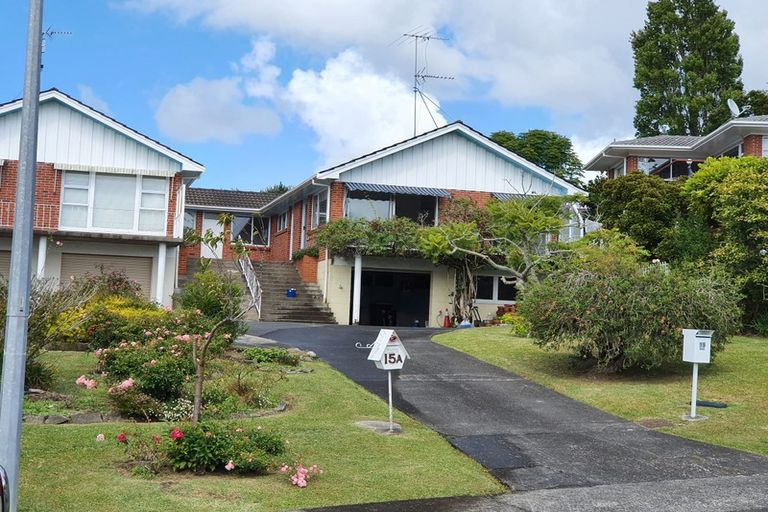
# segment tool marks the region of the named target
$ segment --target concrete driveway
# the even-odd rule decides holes
[[[396,329],[412,357],[396,375],[394,403],[396,407],[439,432],[457,448],[478,461],[516,493],[495,497],[374,505],[347,507],[338,510],[419,510],[427,507],[440,510],[768,510],[768,459],[655,432],[570,399],[523,378],[431,341],[432,329]],[[355,343],[370,344],[380,329],[371,327],[329,326],[304,326],[293,324],[252,324],[249,334],[273,340],[282,345],[314,351],[325,361],[377,395],[386,398],[386,374],[366,359],[368,351],[355,348]]]

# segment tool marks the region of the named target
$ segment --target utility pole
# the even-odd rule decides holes
[[[33,234],[34,196],[37,161],[37,145],[41,58],[43,0],[30,0],[27,34],[27,41],[21,127],[19,162],[15,201],[15,214],[9,278],[2,378],[0,393],[0,464],[8,475],[9,512],[17,512],[19,481],[20,451],[25,372]]]
[[[449,39],[429,34],[429,31],[424,33],[404,33],[402,37],[412,38],[414,41],[414,73],[413,94],[414,98],[413,117],[414,128],[413,132],[414,138],[417,134],[417,111],[418,97],[423,94],[420,89],[420,84],[422,84],[428,79],[437,79],[452,80],[453,77],[437,75],[432,75],[426,74],[426,67],[420,71],[418,67],[418,44],[420,40],[426,42],[433,40],[447,41]]]

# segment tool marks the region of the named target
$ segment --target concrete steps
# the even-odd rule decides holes
[[[262,288],[262,311],[261,320],[268,321],[297,322],[331,324],[337,323],[330,309],[323,303],[321,290],[317,285],[303,283],[296,269],[292,263],[275,262],[254,262],[254,268]],[[294,299],[287,297],[287,291],[290,287],[296,289],[297,295]]]

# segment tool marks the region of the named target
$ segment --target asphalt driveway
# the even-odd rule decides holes
[[[419,510],[427,507],[438,510],[691,510],[768,510],[768,459],[659,433],[579,403],[523,378],[431,341],[432,329],[396,329],[412,358],[396,376],[394,402],[397,408],[435,429],[457,448],[478,461],[516,493],[497,497],[427,503],[399,504],[366,505],[348,510]],[[372,344],[379,329],[374,327],[318,326],[254,323],[248,333],[272,340],[282,345],[315,351],[320,358],[377,395],[386,398],[386,372],[378,370],[366,359],[368,351],[355,348],[355,343]]]

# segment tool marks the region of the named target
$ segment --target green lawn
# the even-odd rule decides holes
[[[132,476],[120,466],[125,459],[122,449],[111,441],[118,432],[142,430],[164,433],[169,425],[111,424],[46,426],[26,425],[23,432],[21,511],[99,510],[105,512],[130,511],[263,511],[389,500],[461,495],[478,495],[502,492],[504,488],[477,464],[454,449],[439,435],[402,414],[396,412],[396,420],[402,424],[405,432],[402,436],[382,436],[356,427],[353,422],[363,419],[387,419],[386,404],[323,363],[314,361],[311,373],[292,375],[275,390],[289,399],[291,407],[287,412],[260,419],[243,420],[283,433],[293,454],[307,464],[318,464],[325,473],[311,481],[306,489],[293,488],[282,474],[257,477],[240,477],[216,474],[203,476],[169,473],[146,479]],[[95,360],[90,354],[50,353],[61,365],[59,392],[74,391],[74,379],[94,366]],[[95,436],[103,432],[109,441],[97,444]],[[103,390],[94,394],[94,403],[103,400]]]
[[[673,425],[658,430],[692,439],[768,455],[768,342],[765,338],[736,337],[711,365],[700,365],[698,396],[700,400],[722,401],[728,404],[727,409],[698,408],[698,414],[710,416],[707,421],[693,423],[680,420],[690,409],[691,365],[682,363],[671,368],[646,374],[638,372],[608,375],[578,370],[568,353],[544,351],[533,344],[531,340],[512,337],[506,327],[493,327],[458,331],[436,336],[434,341],[458,350],[537,382],[575,399],[636,422],[654,419],[669,420]]]

